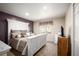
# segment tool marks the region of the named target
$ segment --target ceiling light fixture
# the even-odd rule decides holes
[[[47,8],[47,6],[44,6],[43,9],[46,10]]]
[[[29,13],[27,12],[24,14],[27,16],[29,16]]]

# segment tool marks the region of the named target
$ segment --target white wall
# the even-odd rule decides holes
[[[74,44],[75,43],[74,47],[75,45],[74,49],[75,47],[74,54],[75,56],[79,56],[79,3],[76,3],[74,6],[74,13],[75,19],[74,17],[75,25],[75,33],[74,31],[75,36],[74,38],[75,38]]]
[[[66,14],[65,19],[65,34],[67,37],[70,33],[69,32],[71,28],[72,24],[73,16],[73,10],[72,5],[70,5]]]
[[[51,18],[51,19],[53,22],[52,29],[52,33],[50,33],[47,37],[47,41],[55,41],[54,38],[55,38],[55,34],[59,32],[60,32],[61,26],[65,27],[64,26],[65,24],[65,20],[63,16],[62,18],[54,18],[56,19]],[[40,33],[39,28],[39,22],[43,22],[41,21],[36,21],[38,22],[34,22],[34,33]]]
[[[68,9],[65,16],[65,36],[67,36],[67,38],[70,34],[71,38],[71,47],[72,51],[71,49],[72,53],[73,56],[73,4],[71,4]]]

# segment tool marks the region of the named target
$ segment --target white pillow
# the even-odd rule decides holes
[[[17,38],[21,38],[21,34],[19,34],[18,33]]]
[[[30,36],[30,32],[29,32],[25,34],[28,36]]]

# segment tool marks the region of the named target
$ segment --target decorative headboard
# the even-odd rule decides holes
[[[18,32],[23,32],[24,33],[28,31],[26,30],[11,30],[11,33]]]

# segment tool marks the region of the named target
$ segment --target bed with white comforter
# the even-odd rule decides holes
[[[41,34],[39,34],[27,37],[17,38],[11,38],[11,42],[10,40],[11,43],[10,44],[12,47],[13,48],[20,52],[21,52],[22,56],[23,55],[33,56],[40,48],[46,44],[46,38],[47,34],[45,33]]]

